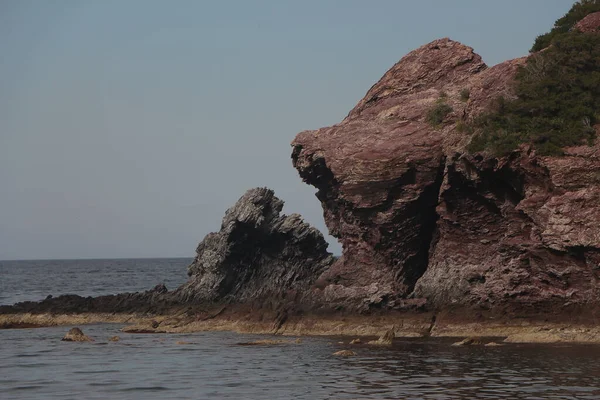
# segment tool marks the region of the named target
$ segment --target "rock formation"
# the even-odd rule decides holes
[[[233,207],[227,210],[219,232],[208,234],[196,249],[197,254],[188,271],[191,279],[174,294],[183,302],[233,302],[240,303],[272,301],[298,301],[300,296],[308,293],[316,278],[327,269],[334,259],[327,251],[328,244],[320,232],[303,221],[299,214],[280,215],[284,203],[274,195],[274,191],[264,188],[256,188],[246,192]]]
[[[424,298],[431,307],[442,308],[457,305],[471,308],[534,313],[600,301],[600,145],[569,148],[563,157],[541,157],[525,146],[507,157],[498,159],[486,154],[470,154],[465,150],[472,137],[460,127],[489,108],[494,98],[512,96],[515,73],[527,58],[511,60],[489,68],[471,48],[448,39],[441,38],[406,55],[382,77],[341,123],[314,131],[300,132],[293,142],[292,162],[304,181],[316,187],[330,233],[342,242],[343,254],[319,279],[324,299],[332,303],[347,304],[349,299],[361,301],[370,308],[398,308],[409,298]],[[431,122],[430,111],[441,104],[446,108],[437,124]]]
[[[80,342],[90,342],[95,341],[89,337],[83,333],[83,332],[80,328],[74,327],[69,330],[61,340],[63,341]]]
[[[281,215],[283,204],[269,188],[250,189],[225,215],[219,232],[211,233],[198,245],[195,259],[189,267],[189,281],[172,292],[161,284],[146,292],[92,298],[67,295],[0,307],[0,313],[140,313],[170,315],[134,329],[139,332],[153,332],[165,325],[178,328],[180,314],[195,322],[214,318],[231,305],[247,305],[247,310],[267,309],[275,315],[274,331],[280,328],[289,311],[323,313],[341,311],[367,313],[382,310],[426,310],[417,326],[427,336],[433,333],[438,310],[466,310],[480,316],[487,313],[505,316],[566,315],[575,311],[600,316],[600,300],[600,142],[565,149],[563,156],[541,156],[525,144],[504,158],[467,152],[473,133],[463,127],[492,106],[498,97],[514,98],[515,75],[528,59],[524,57],[488,67],[471,48],[448,39],[438,39],[408,54],[392,67],[338,125],[299,133],[293,142],[292,160],[302,179],[317,188],[329,232],[341,241],[344,253],[337,261],[327,250],[327,243],[318,231],[301,220],[300,215]],[[600,14],[595,12],[574,27],[586,34],[598,34]],[[25,326],[26,321],[8,322],[6,326]],[[233,319],[241,315],[231,306]],[[394,331],[383,340],[390,343]]]
[[[190,278],[187,283],[171,292],[162,284],[157,285],[150,291],[94,297],[85,297],[74,295],[51,296],[40,302],[24,302],[9,306],[0,306],[0,313],[135,313],[158,314],[171,313],[175,310],[196,305],[208,306],[233,303],[264,307],[276,310],[287,304],[298,304],[311,301],[311,289],[315,281],[333,262],[334,258],[327,250],[328,244],[320,232],[303,221],[299,214],[281,215],[284,203],[274,195],[274,191],[264,188],[248,190],[226,213],[219,232],[208,234],[197,248],[197,254],[188,271]]]

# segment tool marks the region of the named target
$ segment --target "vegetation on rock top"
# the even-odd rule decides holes
[[[575,3],[569,11],[569,12],[555,22],[553,29],[547,33],[537,37],[533,46],[530,52],[537,52],[551,45],[554,40],[561,35],[570,32],[577,22],[578,22],[588,15],[592,13],[600,11],[600,0],[583,0]]]
[[[539,37],[534,48],[549,39],[551,45],[545,51],[533,54],[516,75],[515,99],[498,98],[490,111],[479,116],[469,125],[469,130],[478,133],[470,143],[469,150],[473,152],[488,151],[495,155],[504,155],[515,149],[522,143],[531,143],[541,155],[560,155],[564,147],[593,142],[595,135],[594,125],[600,122],[600,34],[587,34],[572,30],[563,32],[565,25],[571,27],[586,15],[595,11],[600,11],[600,0],[592,0],[576,3],[568,14],[559,20],[553,31],[544,36]]]

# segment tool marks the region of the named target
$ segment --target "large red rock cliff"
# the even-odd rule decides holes
[[[304,181],[316,187],[329,231],[343,245],[343,255],[316,281],[324,301],[330,304],[353,305],[360,309],[401,307],[411,302],[426,301],[432,307],[455,305],[502,311],[537,312],[540,308],[558,310],[600,301],[600,145],[569,148],[562,157],[542,157],[525,147],[505,158],[469,154],[465,148],[472,138],[459,127],[487,109],[498,96],[511,97],[515,73],[527,58],[511,60],[489,68],[471,48],[449,39],[440,39],[407,54],[373,86],[342,122],[333,126],[299,133],[293,142],[293,164]],[[436,103],[442,102],[453,108],[435,128],[426,117]]]

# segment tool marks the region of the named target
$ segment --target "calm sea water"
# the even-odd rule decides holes
[[[148,290],[160,283],[164,283],[170,291],[185,282],[187,278],[187,266],[192,262],[192,258],[172,258],[168,259],[60,260],[10,261],[0,261],[0,305],[11,304],[21,301],[35,301],[44,299],[47,295],[74,294],[85,296],[95,296]]]
[[[302,343],[271,346],[242,346],[238,344],[265,337],[214,332],[179,335],[149,334],[128,334],[120,332],[121,324],[99,324],[82,327],[85,333],[97,340],[92,343],[67,343],[59,340],[70,327],[11,330],[0,330],[0,399],[326,399],[600,399],[600,346],[566,345],[508,345],[501,347],[451,347],[451,341],[438,339],[418,340],[398,339],[392,347],[352,346],[358,355],[350,358],[333,357],[332,352],[351,347],[337,343],[348,338],[322,337],[304,337]],[[31,262],[0,262],[3,302],[43,298],[48,294],[73,293],[93,295],[146,289],[162,281],[172,288],[185,280],[185,268],[190,259],[169,260],[118,260]],[[107,342],[113,334],[122,337],[120,342]]]

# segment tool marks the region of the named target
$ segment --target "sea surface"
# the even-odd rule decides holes
[[[122,324],[95,324],[80,327],[96,341],[92,343],[72,343],[59,341],[70,326],[32,329],[0,330],[0,399],[335,399],[600,399],[600,345],[523,345],[511,344],[500,347],[451,347],[452,339],[398,339],[392,347],[349,346],[347,337],[303,337],[301,342],[267,346],[249,346],[244,343],[269,337],[221,332],[186,334],[127,334],[120,331]],[[189,259],[155,259],[151,260],[89,260],[0,262],[0,302],[4,304],[24,300],[39,300],[50,294],[73,293],[83,295],[95,295],[147,289],[163,281],[170,289],[185,281]],[[336,351],[350,348],[358,355],[344,359],[331,355]],[[109,342],[108,337],[120,335],[120,342]]]
[[[35,301],[42,300],[49,295],[74,294],[85,296],[96,296],[148,290],[161,283],[165,284],[170,291],[187,280],[187,266],[192,262],[192,258],[170,258],[168,259],[147,259],[53,260],[17,261],[0,261],[0,305],[12,304],[22,301]]]

